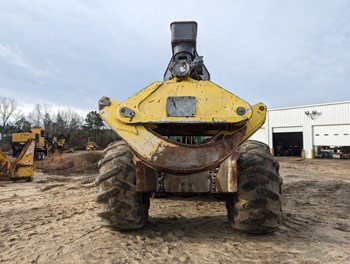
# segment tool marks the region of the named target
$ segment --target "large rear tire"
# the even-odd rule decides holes
[[[148,212],[150,204],[150,198],[149,194],[144,194],[136,191],[136,172],[135,167],[132,161],[133,155],[126,143],[121,141],[110,144],[104,151],[102,160],[99,163],[99,174],[96,179],[97,193],[96,200],[98,204],[98,211],[97,213],[101,220],[101,224],[118,230],[130,230],[142,228],[146,224],[148,216]]]
[[[281,191],[282,179],[279,175],[279,164],[271,154],[268,146],[263,143],[255,141],[247,141],[236,150],[240,153],[240,157],[237,161],[238,177],[238,190],[237,194],[227,196],[226,205],[228,213],[228,218],[231,226],[235,229],[249,233],[262,234],[269,233],[277,229],[281,221]]]

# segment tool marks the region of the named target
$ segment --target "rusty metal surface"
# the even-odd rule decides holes
[[[187,174],[196,173],[201,171],[212,170],[218,166],[235,151],[237,147],[262,125],[265,119],[266,113],[256,109],[263,105],[259,104],[253,106],[253,113],[251,118],[243,123],[238,122],[243,126],[232,131],[222,130],[210,132],[214,133],[218,132],[217,136],[214,136],[212,141],[197,145],[191,145],[181,144],[168,139],[165,135],[161,135],[152,130],[154,128],[138,124],[140,125],[132,125],[127,119],[125,124],[122,120],[114,119],[119,108],[119,103],[111,99],[111,105],[104,108],[100,112],[101,116],[127,143],[135,154],[149,166],[165,172],[176,174]],[[150,106],[159,105],[153,103],[149,102]],[[174,131],[178,131],[178,127],[173,127]],[[199,118],[205,118],[209,120],[207,116]]]
[[[239,156],[236,152],[221,164],[220,168],[214,177],[215,172],[211,171],[206,171],[190,174],[176,174],[161,172],[149,167],[136,157],[134,157],[134,162],[136,166],[136,191],[141,192],[156,192],[163,193],[161,192],[174,193],[228,193],[237,191],[237,171],[236,162]]]
[[[175,147],[163,146],[159,146],[157,150],[153,152],[153,154],[150,158],[142,157],[142,160],[150,166],[166,172],[177,174],[186,174],[209,170],[213,169],[218,166],[234,152],[240,143],[244,132],[240,131],[233,135],[220,138],[215,138],[210,142],[206,144],[194,145],[188,145],[177,143]]]
[[[183,193],[203,193],[210,192],[212,184],[212,180],[209,176],[211,172],[207,171],[193,174],[184,174],[180,175],[161,172],[147,166],[141,160],[134,156],[134,163],[136,167],[136,191],[141,192],[160,192]]]
[[[156,192],[157,190],[157,184],[158,178],[157,171],[147,166],[141,161],[136,157],[134,157],[134,161],[136,168],[136,191],[141,192]]]
[[[239,154],[238,153],[234,153],[220,165],[220,168],[216,176],[216,192],[222,193],[222,192],[226,193],[231,192],[237,192],[237,159],[239,158]]]
[[[135,155],[134,162],[136,166],[136,190],[142,192],[211,192],[237,192],[237,176],[236,161],[239,156],[235,151],[241,139],[243,132],[238,132],[231,136],[211,139],[215,142],[209,142],[208,144],[198,145],[177,144],[176,150],[166,147],[157,151],[157,158],[150,164],[143,157],[142,161]],[[220,168],[215,179],[210,177],[209,171],[214,169],[220,165]],[[215,187],[213,191],[211,188],[213,183]],[[229,159],[225,156],[228,152]]]
[[[210,192],[211,186],[211,181],[209,177],[209,171],[205,171],[199,173],[180,175],[171,174],[167,174],[164,178],[164,184],[163,182],[165,192],[180,193],[205,193]]]

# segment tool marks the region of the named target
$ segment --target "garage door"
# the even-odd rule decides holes
[[[274,155],[277,156],[301,156],[301,154],[303,147],[303,133],[301,132],[281,132],[277,133],[273,133],[273,143]]]
[[[313,141],[315,146],[350,146],[350,125],[334,125],[332,126],[314,126],[313,129],[313,136],[314,140]]]

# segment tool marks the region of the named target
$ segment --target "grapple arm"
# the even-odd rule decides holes
[[[102,119],[120,135],[127,143],[137,157],[151,167],[163,171],[172,173],[189,174],[211,169],[216,167],[233,153],[239,145],[261,127],[265,120],[266,112],[266,106],[262,103],[252,106],[240,98],[211,82],[209,73],[205,67],[201,56],[196,51],[197,23],[192,21],[186,22],[175,22],[171,24],[171,45],[173,54],[168,67],[164,76],[164,82],[157,82],[153,83],[121,103],[104,96],[99,102],[99,108]],[[206,139],[200,144],[184,144],[171,139],[172,136],[191,137],[201,136]]]
[[[176,78],[164,83],[158,82],[152,84],[121,103],[106,97],[101,98],[99,105],[100,113],[103,120],[111,127],[125,140],[136,155],[148,165],[159,170],[175,173],[192,173],[209,169],[219,165],[224,160],[233,153],[240,144],[261,127],[265,120],[266,106],[260,103],[252,107],[241,99],[209,81],[198,81],[188,78],[179,82]],[[161,133],[165,131],[171,131],[171,134],[193,135],[193,130],[200,135],[208,138],[207,142],[197,145],[191,145],[174,142],[168,138],[169,133]],[[169,101],[175,104],[169,106]],[[161,129],[167,126],[167,130]]]

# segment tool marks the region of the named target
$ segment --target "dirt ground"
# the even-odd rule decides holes
[[[275,233],[262,236],[247,235],[231,229],[226,219],[226,211],[224,201],[211,197],[170,197],[162,199],[152,199],[149,222],[143,230],[121,233],[100,227],[96,212],[94,179],[97,174],[60,175],[37,172],[34,182],[0,182],[0,263],[7,263],[350,263],[350,160],[301,160],[289,158],[280,158],[281,174],[284,180],[283,191],[283,223]]]

